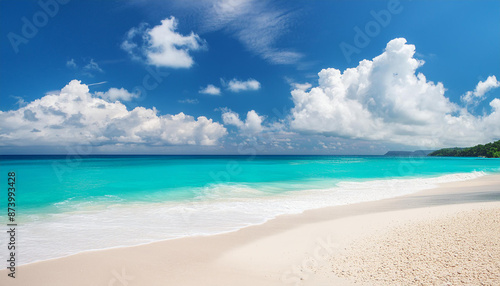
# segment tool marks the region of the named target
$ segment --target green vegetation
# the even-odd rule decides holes
[[[473,147],[467,148],[447,148],[438,150],[433,152],[428,155],[431,156],[437,156],[460,157],[481,157],[496,158],[500,158],[500,139],[498,141],[484,145],[478,145]]]

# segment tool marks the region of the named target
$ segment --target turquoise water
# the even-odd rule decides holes
[[[83,202],[99,204],[138,202],[155,202],[201,200],[200,193],[210,196],[209,191],[217,192],[217,187],[236,185],[259,190],[261,195],[271,195],[279,193],[330,186],[341,181],[364,181],[376,179],[382,179],[437,176],[454,173],[466,173],[474,171],[499,172],[500,161],[496,159],[468,158],[419,158],[360,156],[351,157],[337,156],[264,156],[260,157],[230,156],[148,156],[96,157],[80,158],[60,156],[55,158],[47,157],[27,157],[14,159],[2,158],[0,169],[2,175],[14,170],[17,175],[18,200],[22,208],[22,213],[49,212],[56,212],[72,209]],[[226,193],[227,197],[238,196],[238,193]],[[67,201],[65,208],[56,207]]]
[[[7,173],[14,171],[16,175],[16,218],[23,235],[19,239],[21,264],[63,256],[89,250],[147,243],[155,241],[197,235],[208,235],[236,230],[249,225],[259,224],[279,215],[299,213],[308,209],[370,201],[399,196],[434,187],[439,183],[466,180],[492,173],[500,173],[500,159],[464,158],[353,156],[96,156],[92,157],[38,156],[13,157],[3,155],[0,162],[0,171],[5,181],[1,190],[0,204],[6,206]],[[0,213],[0,220],[5,222],[7,217],[4,211]],[[6,247],[2,239],[0,248]]]

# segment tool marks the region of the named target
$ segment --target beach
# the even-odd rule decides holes
[[[433,284],[440,285],[475,284],[496,285],[500,282],[500,248],[498,240],[500,227],[499,213],[500,207],[500,175],[494,174],[467,181],[442,184],[438,187],[399,197],[368,202],[310,210],[297,214],[280,216],[263,224],[251,226],[230,233],[174,239],[136,246],[85,252],[61,258],[32,263],[17,267],[15,279],[8,277],[7,270],[0,271],[0,285],[7,285],[333,285],[374,285],[406,284],[423,285]],[[429,260],[423,255],[430,255]]]
[[[500,1],[293,1],[247,0],[163,1],[141,0],[107,1],[64,0],[0,1],[0,17],[3,36],[0,63],[0,286],[273,286],[500,285],[500,52]]]

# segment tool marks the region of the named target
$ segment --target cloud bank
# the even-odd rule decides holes
[[[159,115],[155,108],[150,109],[142,107],[137,107],[129,111],[120,101],[111,102],[92,96],[89,92],[88,86],[74,79],[59,92],[37,99],[18,109],[4,112],[0,111],[0,144],[4,146],[40,146],[91,145],[123,146],[128,144],[153,146],[174,145],[216,145],[221,138],[226,135],[227,131],[222,125],[203,116],[197,118],[181,113],[174,115]],[[107,97],[112,97],[113,89],[107,92]],[[118,88],[118,94],[123,93]]]
[[[384,52],[371,60],[362,60],[357,67],[347,69],[343,72],[334,68],[323,69],[319,74],[319,85],[308,91],[299,88],[291,92],[294,105],[291,111],[290,123],[291,129],[304,134],[318,134],[348,138],[392,142],[407,145],[433,148],[445,146],[465,146],[500,139],[500,99],[493,99],[490,103],[491,113],[481,116],[474,116],[465,109],[450,101],[445,95],[445,89],[442,83],[429,82],[423,74],[415,72],[424,62],[414,58],[415,46],[406,43],[405,38],[397,38],[388,43]],[[486,83],[479,83],[476,89],[478,95],[484,94],[492,84]]]

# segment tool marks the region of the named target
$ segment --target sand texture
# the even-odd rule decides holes
[[[444,216],[440,218],[417,223],[407,222],[402,225],[389,230],[384,234],[370,237],[356,241],[349,246],[343,255],[334,256],[330,261],[334,273],[340,277],[348,278],[355,282],[374,285],[500,285],[500,208],[486,209],[479,208]]]

